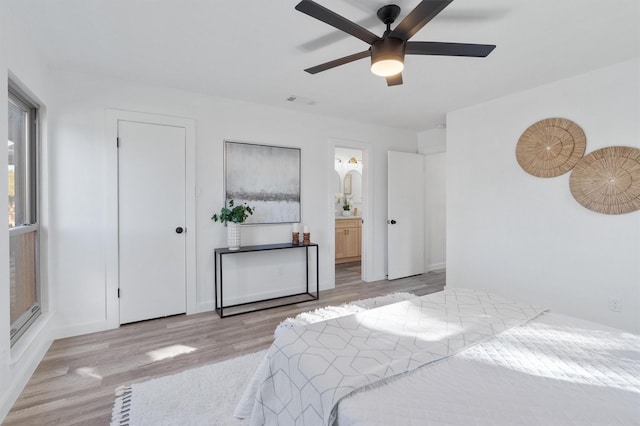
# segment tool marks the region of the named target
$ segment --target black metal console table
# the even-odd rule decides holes
[[[271,244],[241,247],[237,250],[231,250],[227,248],[218,248],[214,249],[214,282],[215,286],[214,290],[215,310],[221,318],[283,306],[305,302],[319,299],[319,246],[315,243],[295,245],[291,243],[282,243],[278,244]],[[305,249],[306,269],[306,292],[265,299],[261,299],[250,302],[226,306],[224,306],[223,299],[223,256],[240,253],[259,252],[278,250],[285,250],[288,249]],[[309,291],[309,247],[315,247],[316,257],[316,284],[315,295]],[[278,304],[270,304],[267,306],[246,310],[225,315],[224,310],[228,308],[232,308],[264,302],[269,302],[275,300],[279,300]],[[301,301],[300,296],[309,296]]]

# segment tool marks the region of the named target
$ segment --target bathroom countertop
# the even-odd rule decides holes
[[[351,215],[353,216],[336,216],[335,218],[336,220],[353,219],[359,219],[362,217],[360,216],[355,216]]]

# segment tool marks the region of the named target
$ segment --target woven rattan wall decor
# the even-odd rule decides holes
[[[611,215],[629,213],[640,209],[640,149],[631,147],[619,146],[613,146],[596,150],[588,154],[577,163],[570,176],[570,190],[574,198],[586,208],[597,212]]]
[[[586,148],[586,137],[582,129],[575,123],[570,120],[562,118],[549,118],[537,122],[527,128],[521,136],[516,147],[516,158],[521,167],[528,173],[534,176],[546,178],[559,176],[571,170],[583,156]]]

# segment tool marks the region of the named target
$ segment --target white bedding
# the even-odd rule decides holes
[[[640,336],[593,323],[553,313],[545,313],[527,323],[508,329],[487,340],[481,339],[463,350],[409,372],[371,384],[341,399],[334,412],[338,426],[485,425],[563,425],[567,426],[640,425]],[[245,417],[250,413],[264,376],[257,374],[236,411],[236,416]],[[257,372],[269,370],[269,363],[266,357]],[[305,405],[312,401],[302,396]],[[265,424],[280,424],[278,420]]]
[[[361,390],[342,400],[338,405],[337,422],[338,426],[485,425],[580,425],[640,425],[640,336],[558,314],[546,313],[528,323],[506,331],[494,338],[471,347],[460,353],[420,368],[401,377]]]
[[[543,309],[477,290],[463,289],[448,289],[441,292],[347,316],[298,327],[294,327],[278,336],[267,353],[266,358],[254,376],[234,414],[241,418],[250,417],[250,425],[332,425],[336,417],[336,406],[342,398],[363,387],[415,369],[461,351],[470,346],[524,323],[540,314]]]

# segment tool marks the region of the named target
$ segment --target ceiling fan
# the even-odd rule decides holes
[[[295,9],[332,26],[367,43],[371,46],[366,50],[305,69],[309,74],[314,74],[367,57],[371,57],[371,71],[375,74],[386,78],[388,87],[402,84],[402,71],[404,67],[404,54],[476,57],[485,57],[497,46],[493,45],[457,43],[409,41],[419,30],[454,0],[423,0],[391,31],[391,26],[400,14],[400,7],[392,4],[381,7],[377,12],[377,16],[386,26],[386,30],[381,37],[311,0],[303,0],[296,5]]]

